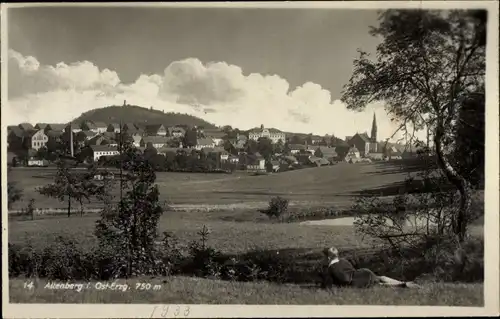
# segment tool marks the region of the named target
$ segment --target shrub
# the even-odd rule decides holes
[[[270,218],[271,219],[279,219],[284,217],[288,212],[288,210],[289,200],[278,196],[276,197],[275,197],[270,200],[268,208],[265,210],[260,210],[260,212],[264,214]]]
[[[207,243],[209,232],[208,228],[204,225],[202,229],[198,233],[200,239],[191,243],[189,248],[189,252],[191,259],[191,265],[188,266],[188,270],[198,276],[215,279],[221,278],[222,270],[221,254],[213,248],[208,246]]]
[[[88,279],[95,277],[95,272],[94,263],[91,257],[91,254],[84,253],[75,242],[71,239],[59,236],[54,243],[54,244],[47,247],[42,251],[41,260],[41,272],[43,271],[45,277],[49,279],[68,280]]]
[[[158,251],[159,258],[161,259],[160,269],[157,270],[161,275],[166,276],[175,274],[180,272],[180,267],[183,261],[183,255],[179,247],[177,238],[169,232],[164,232],[162,241],[160,251]]]
[[[34,220],[35,214],[35,204],[34,206],[35,200],[32,198],[31,198],[26,209],[26,215],[33,220]]]
[[[44,274],[40,274],[41,266],[41,257],[39,253],[34,248],[30,241],[26,245],[22,246],[14,244],[8,243],[8,254],[9,277],[16,277],[20,276],[29,277],[37,277]]]

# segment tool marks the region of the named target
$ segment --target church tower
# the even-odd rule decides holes
[[[378,152],[377,133],[377,129],[376,116],[374,112],[373,119],[371,133],[371,141],[370,146],[371,152]]]
[[[377,129],[376,116],[374,112],[373,119],[371,133],[371,141],[375,143],[377,142]]]

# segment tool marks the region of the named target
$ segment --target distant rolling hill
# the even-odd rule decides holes
[[[201,126],[205,128],[217,128],[214,124],[208,122],[200,118],[190,115],[170,112],[164,113],[163,111],[150,109],[133,105],[125,105],[123,106],[110,106],[102,108],[98,108],[81,114],[79,117],[74,119],[72,123],[79,123],[86,121],[112,123],[118,123],[121,119],[123,123],[156,124],[162,124],[168,126],[180,125],[197,126]]]

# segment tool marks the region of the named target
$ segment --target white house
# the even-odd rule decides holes
[[[31,157],[28,161],[28,166],[31,167],[44,167],[48,166],[48,162],[47,160],[32,158]]]
[[[114,156],[119,154],[118,149],[115,147],[107,145],[92,145],[90,146],[93,151],[93,155],[94,161],[98,161],[100,157],[105,156]]]
[[[265,138],[269,138],[273,143],[277,143],[280,139],[283,143],[287,140],[286,139],[285,133],[277,129],[271,128],[265,128],[262,124],[260,128],[255,128],[249,131],[249,138],[256,141],[260,138],[265,137]]]
[[[29,135],[28,136],[30,139],[30,144],[32,149],[38,150],[43,147],[45,146],[48,141],[48,137],[45,133],[43,129],[42,129],[35,131],[31,131]]]
[[[105,123],[101,122],[94,122],[95,127],[96,127],[95,129],[97,133],[103,133],[107,131],[108,127],[109,126]]]

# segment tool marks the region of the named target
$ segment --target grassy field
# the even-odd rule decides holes
[[[191,207],[195,206],[242,209],[248,208],[264,207],[272,196],[282,196],[292,199],[292,205],[308,206],[317,205],[334,205],[340,207],[350,207],[352,195],[363,190],[373,190],[389,185],[402,182],[407,175],[397,164],[389,163],[363,164],[353,164],[341,163],[336,165],[317,168],[311,168],[268,175],[254,176],[245,173],[229,174],[203,174],[158,172],[157,177],[157,183],[160,189],[161,200],[171,204]],[[23,200],[14,204],[13,209],[25,208],[31,198],[35,199],[35,206],[39,208],[66,208],[67,204],[41,195],[35,191],[36,188],[52,182],[56,170],[50,169],[27,169],[20,168],[11,170],[10,180],[15,181],[24,192]],[[93,203],[88,206],[98,207],[99,203]],[[115,189],[114,194],[118,194]]]
[[[208,243],[224,253],[239,253],[259,249],[265,250],[296,249],[309,249],[316,250],[319,255],[324,245],[335,245],[341,248],[368,247],[372,244],[371,240],[362,241],[358,239],[352,227],[303,226],[297,223],[284,223],[280,224],[245,222],[223,221],[204,219],[202,215],[197,218],[183,218],[182,214],[171,215],[167,213],[160,218],[159,228],[160,232],[170,231],[178,238],[182,246],[187,245],[191,241],[199,238],[197,233],[205,224],[210,231]],[[64,217],[50,218],[32,221],[9,221],[9,243],[21,243],[31,239],[34,245],[44,246],[53,241],[59,235],[68,236],[77,240],[81,245],[88,246],[92,245],[96,240],[93,233],[97,216],[80,217],[76,216],[70,218]]]
[[[280,285],[261,282],[246,283],[222,281],[188,277],[169,277],[160,279],[136,279],[127,281],[121,280],[116,283],[130,285],[130,291],[100,291],[92,288],[96,282],[91,282],[88,289],[84,289],[80,292],[72,290],[61,290],[43,289],[48,281],[38,279],[34,284],[35,288],[31,290],[24,288],[24,284],[28,280],[18,279],[10,280],[9,291],[11,301],[22,303],[151,303],[174,304],[264,304],[317,305],[322,304],[329,305],[350,305],[354,304],[373,305],[427,305],[470,306],[479,307],[483,305],[483,284],[434,284],[426,286],[421,289],[409,289],[376,287],[369,290],[348,288],[338,288],[330,291],[309,287],[302,287],[298,285]],[[135,289],[136,283],[149,282],[152,286],[161,285],[161,290],[139,291]],[[82,286],[87,287],[87,281]]]
[[[158,173],[157,179],[162,199],[191,209],[164,212],[159,224],[159,230],[172,232],[178,239],[182,247],[199,238],[198,232],[205,224],[210,231],[207,244],[226,254],[240,254],[258,250],[272,251],[281,254],[292,254],[295,258],[310,263],[316,263],[322,258],[321,251],[324,247],[333,245],[346,251],[372,249],[376,241],[370,238],[361,239],[352,226],[313,226],[296,223],[270,223],[267,217],[258,212],[256,208],[265,207],[271,197],[279,195],[288,198],[301,209],[317,206],[333,206],[343,208],[350,206],[354,195],[366,190],[383,189],[403,181],[407,174],[394,164],[387,163],[373,164],[343,164],[327,167],[307,169],[265,176],[204,174]],[[410,290],[375,288],[371,290],[339,289],[332,292],[296,285],[280,285],[262,282],[244,283],[185,277],[171,277],[160,279],[146,279],[149,283],[162,282],[163,290],[146,292],[130,291],[125,293],[108,291],[86,290],[81,293],[43,289],[43,279],[38,282],[36,290],[28,291],[23,288],[24,279],[10,279],[10,290],[11,302],[70,302],[123,303],[146,302],[177,303],[312,304],[362,304],[445,305],[481,306],[483,302],[483,284],[427,284],[423,290]],[[43,217],[33,220],[9,220],[9,243],[24,243],[28,241],[42,249],[60,235],[71,237],[83,247],[91,247],[97,242],[93,234],[97,215],[76,216],[68,218],[63,216]],[[42,197],[34,192],[34,188],[50,182],[54,172],[41,169],[17,169],[12,171],[12,178],[24,189],[26,202],[31,196],[37,199],[37,207],[65,207],[64,203]],[[474,232],[480,235],[483,227],[478,224]],[[19,203],[20,208],[27,203]]]

